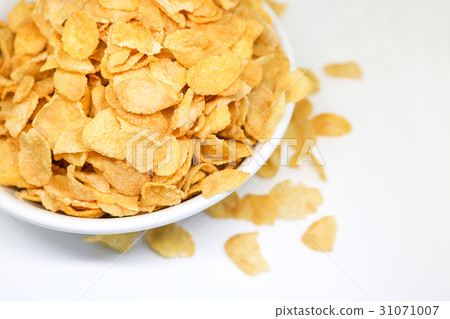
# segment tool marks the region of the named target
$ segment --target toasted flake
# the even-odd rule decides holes
[[[21,102],[28,96],[32,89],[35,83],[35,81],[33,77],[28,75],[29,76],[25,76],[19,84],[14,95],[13,100],[14,103],[19,103]]]
[[[193,240],[191,235],[183,228],[174,224],[171,224],[157,228],[150,229],[145,232],[145,238],[148,244],[154,251],[163,256],[168,258],[177,257],[192,257],[195,252],[195,243]]]
[[[286,181],[279,183],[270,191],[270,195],[278,205],[278,218],[287,219],[300,219],[304,218],[309,214],[316,212],[318,206],[322,204],[323,199],[318,189],[309,188],[301,184],[293,185],[290,180],[286,180]]]
[[[183,192],[173,185],[168,185],[161,183],[156,183],[150,182],[145,184],[142,190],[142,202],[144,206],[171,206],[176,205],[181,202],[183,196]]]
[[[258,175],[264,178],[272,178],[277,172],[280,166],[281,148],[279,145],[274,152],[265,164],[265,165],[262,166],[258,172]]]
[[[68,53],[73,59],[81,61],[86,59],[93,54],[99,42],[99,37],[100,35],[95,22],[83,9],[71,15],[71,16],[65,23],[62,35],[62,42],[64,51]]]
[[[230,86],[239,77],[241,70],[241,64],[240,59],[232,55],[224,55],[220,56],[213,56],[204,59],[188,70],[187,75],[187,83],[196,94],[209,95],[213,95],[218,94]]]
[[[127,252],[135,243],[135,239],[139,233],[136,232],[132,233],[117,234],[105,235],[96,235],[84,238],[83,240],[87,242],[98,242],[106,246],[123,253]]]
[[[161,45],[154,39],[152,34],[149,30],[142,26],[138,24],[123,22],[118,22],[113,25],[111,33],[111,37],[115,44],[121,47],[126,47],[130,48],[135,49],[147,55],[151,55],[159,53],[161,49]]]
[[[22,133],[20,136],[20,148],[18,165],[20,174],[24,177],[27,182],[38,187],[46,185],[52,176],[52,171],[51,167],[52,163],[51,152],[50,146],[46,139],[33,128],[26,133]]]
[[[308,229],[302,237],[303,243],[313,250],[329,252],[333,250],[333,248],[337,230],[337,227],[335,219],[333,216],[327,216],[313,223]]]
[[[66,71],[58,68],[54,74],[54,85],[57,92],[63,95],[72,101],[78,101],[84,96],[87,84],[87,77],[83,74],[71,72]]]
[[[328,113],[324,113],[313,117],[312,121],[315,131],[318,135],[327,136],[339,136],[350,133],[351,129],[351,124],[347,120],[340,116],[333,114]]]
[[[225,250],[227,254],[236,265],[245,273],[252,276],[268,271],[270,268],[263,256],[261,255],[259,246],[257,240],[258,232],[254,232],[252,233],[247,233],[235,235],[228,240],[225,245]]]
[[[32,91],[24,100],[19,103],[15,105],[11,112],[6,116],[5,126],[8,130],[12,137],[17,137],[24,128],[27,123],[29,119],[32,115],[38,104],[39,98],[38,94]]]
[[[224,170],[216,172],[212,174],[207,177],[202,181],[201,186],[202,192],[204,197],[208,198],[220,193],[227,191],[233,190],[237,188],[247,180],[250,176],[250,174],[242,171],[231,169],[224,169]]]
[[[18,164],[19,160],[19,145],[14,139],[10,138],[0,138],[0,184],[6,186],[15,186],[23,188],[31,187],[21,175],[19,172],[19,168]]]
[[[331,64],[324,67],[325,72],[329,75],[335,77],[359,78],[363,77],[362,76],[362,73],[357,63],[353,62],[349,62],[347,63],[335,64]]]
[[[286,102],[296,102],[308,96],[313,90],[315,86],[313,82],[299,69],[285,74],[277,85],[276,88],[276,95],[286,94]]]
[[[42,35],[36,25],[31,21],[21,24],[17,29],[17,33],[14,42],[14,48],[15,54],[22,55],[28,54],[29,55],[35,55],[41,52],[45,47],[47,43],[47,39]]]
[[[53,151],[54,154],[71,153],[79,153],[88,151],[83,142],[82,138],[82,134],[85,127],[90,123],[90,119],[86,118],[83,118],[74,122],[70,125],[63,131],[61,133],[57,139]]]
[[[111,9],[124,10],[129,11],[133,11],[137,9],[139,5],[140,0],[99,0],[99,2],[103,7]]]

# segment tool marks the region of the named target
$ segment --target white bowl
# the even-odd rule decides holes
[[[222,193],[206,199],[201,195],[185,201],[178,205],[152,213],[135,216],[116,218],[94,219],[81,218],[50,212],[37,205],[23,201],[17,198],[13,189],[6,187],[0,187],[0,210],[17,218],[35,225],[55,230],[73,233],[88,234],[109,234],[139,231],[161,226],[185,219],[204,210],[230,195],[232,191]],[[255,149],[258,160],[253,157],[247,158],[238,168],[254,175],[271,155],[285,132],[290,121],[294,107],[294,103],[288,103],[284,114],[277,125],[270,142],[258,143]],[[266,5],[266,10],[271,14],[273,25],[280,38],[281,45],[290,61],[292,66],[295,66],[294,57],[292,49],[286,35],[277,18]]]

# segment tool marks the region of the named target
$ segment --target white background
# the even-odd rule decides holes
[[[180,223],[193,235],[198,250],[193,258],[179,259],[164,259],[150,250],[143,241],[112,266],[119,254],[100,245],[84,243],[81,236],[41,229],[0,213],[0,300],[72,300],[80,298],[84,300],[125,299],[181,300],[198,299],[233,299],[237,300],[272,299],[334,299],[383,300],[450,299],[450,209],[449,205],[450,159],[450,70],[449,66],[450,52],[450,0],[379,0],[351,27],[372,2],[359,0],[291,0],[282,22],[293,44],[298,65],[312,67],[321,80],[322,90],[312,98],[316,113],[332,112],[345,116],[353,125],[352,133],[342,138],[319,138],[319,147],[327,163],[328,182],[322,182],[313,168],[307,165],[298,170],[282,167],[275,180],[258,180],[267,191],[277,182],[289,178],[321,189],[325,200],[318,212],[299,222],[303,230],[320,217],[335,215],[339,229],[334,251],[329,255],[312,251],[301,243],[302,230],[292,222],[278,220],[274,226],[258,227],[244,221],[212,219],[202,213]],[[272,271],[250,278],[239,271],[224,253],[223,246],[227,239],[238,232],[260,231],[259,240],[262,252],[270,265]],[[361,81],[329,78],[322,72],[324,64],[350,60],[358,61],[365,76]],[[1,0],[2,19],[16,1]],[[264,193],[257,185],[250,181],[243,192]]]

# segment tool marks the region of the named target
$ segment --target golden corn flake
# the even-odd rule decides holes
[[[83,240],[87,242],[98,242],[106,246],[123,253],[127,252],[133,246],[135,242],[135,238],[140,234],[135,232],[133,233],[116,234],[106,235],[97,235],[83,238]]]
[[[302,237],[303,243],[313,250],[320,251],[329,252],[333,250],[333,248],[337,230],[337,227],[335,219],[333,216],[327,216],[313,223],[308,229]]]
[[[27,182],[36,186],[43,186],[49,182],[52,175],[52,168],[51,170],[52,161],[50,145],[44,137],[38,133],[35,129],[32,129],[26,133],[22,133],[20,136],[20,148],[18,165],[20,174],[24,177]]]
[[[41,34],[35,23],[31,21],[21,24],[17,29],[17,33],[14,42],[14,50],[15,54],[22,55],[28,54],[29,55],[35,55],[41,52],[45,47],[47,43],[47,39],[43,36]]]
[[[15,186],[23,188],[30,187],[30,185],[26,181],[20,174],[18,165],[19,159],[19,151],[20,149],[18,143],[14,139],[10,138],[0,138],[0,151],[2,156],[0,156],[0,184],[7,186]]]
[[[228,196],[224,199],[216,204],[210,207],[206,210],[209,215],[215,218],[232,218],[235,216],[235,212],[239,202],[239,197],[236,192],[234,192]]]
[[[231,169],[224,169],[224,170],[216,172],[210,175],[203,180],[201,184],[202,193],[205,198],[211,197],[219,193],[236,189],[246,181],[250,176],[250,174],[242,171]]]
[[[87,84],[87,77],[83,74],[65,71],[61,69],[57,69],[54,74],[54,85],[57,92],[63,95],[72,101],[78,101],[84,96]]]
[[[241,62],[238,57],[231,55],[224,55],[220,56],[216,56],[205,58],[187,71],[187,83],[196,94],[209,95],[214,95],[218,94],[227,88],[239,77],[241,70]]]
[[[227,254],[236,265],[245,273],[252,276],[268,271],[270,268],[263,256],[261,255],[259,246],[257,240],[258,232],[249,233],[239,234],[232,237],[225,243],[225,250]]]
[[[8,130],[12,137],[17,137],[24,128],[27,123],[29,119],[32,115],[38,104],[39,98],[37,93],[31,92],[26,98],[19,103],[14,105],[14,108],[6,116],[5,126]]]
[[[81,109],[79,102],[73,102],[58,94],[54,94],[52,98],[36,115],[32,123],[33,127],[43,136],[47,139],[51,147],[53,148],[58,138],[64,130],[76,121],[85,117]]]
[[[347,62],[349,63],[335,64],[331,64],[324,67],[325,72],[329,75],[335,77],[361,78],[362,74],[360,69],[357,63],[353,62]]]
[[[100,111],[88,125],[83,129],[82,138],[83,142],[87,149],[95,151],[105,156],[121,160],[125,159],[125,143],[120,135],[120,125],[113,111],[109,108],[101,112]]]
[[[21,0],[11,11],[8,15],[8,22],[11,29],[15,32],[17,31],[18,27],[24,23],[32,21],[32,14],[34,7],[34,3],[28,3],[24,0]]]
[[[23,101],[29,94],[35,83],[35,81],[33,77],[28,75],[24,77],[17,87],[16,91],[13,98],[13,102],[15,103],[19,103]]]
[[[91,120],[87,118],[83,118],[74,122],[70,125],[63,131],[61,133],[57,139],[53,151],[54,154],[73,153],[80,153],[88,151],[83,142],[82,135],[85,127],[89,124]]]
[[[125,47],[135,49],[147,55],[151,55],[156,54],[160,52],[161,46],[153,37],[152,33],[147,29],[137,24],[122,22],[118,22],[113,25],[111,33],[112,40],[116,46]]]
[[[309,214],[316,212],[318,206],[322,204],[323,199],[318,189],[309,188],[301,184],[293,185],[290,180],[287,180],[278,184],[270,191],[270,195],[277,204],[278,206],[278,218],[287,219],[300,219],[304,218]]]
[[[142,204],[145,206],[171,206],[179,204],[181,201],[183,196],[183,192],[173,185],[168,185],[161,183],[148,182],[150,183],[146,183],[142,189]]]
[[[276,89],[277,95],[281,95],[282,93],[286,93],[286,102],[297,102],[311,94],[315,87],[314,83],[299,69],[285,74],[277,84]]]
[[[111,9],[124,10],[128,11],[132,11],[136,10],[139,5],[140,0],[99,0],[99,2],[103,7]]]
[[[277,172],[280,166],[281,148],[282,147],[278,146],[273,153],[266,163],[259,169],[258,174],[261,177],[266,178],[270,178],[274,176]]]
[[[73,59],[81,61],[86,59],[93,54],[99,42],[99,37],[100,35],[95,22],[85,11],[81,10],[74,13],[65,23],[61,39],[64,51],[68,53]]]
[[[174,224],[170,224],[162,227],[147,230],[144,236],[149,246],[157,253],[167,258],[178,257],[192,257],[195,253],[195,243],[193,240],[191,235],[183,228]]]
[[[314,94],[320,91],[320,83],[317,77],[313,72],[312,70],[303,68],[299,68],[300,73],[301,72],[309,78],[312,82],[314,86],[311,92],[311,94]]]
[[[347,120],[340,116],[333,114],[328,113],[324,113],[313,117],[312,121],[315,131],[318,135],[327,136],[339,136],[350,133],[351,129],[351,124]]]

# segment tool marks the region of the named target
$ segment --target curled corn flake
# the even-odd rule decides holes
[[[357,63],[353,62],[347,62],[349,63],[335,64],[331,64],[324,67],[325,72],[329,75],[335,77],[361,78],[362,74],[360,69]]]
[[[174,224],[170,224],[162,227],[147,230],[144,235],[147,242],[150,247],[159,254],[167,258],[178,257],[192,257],[195,253],[195,243],[193,240],[191,235],[183,228]]]
[[[46,139],[34,129],[32,129],[26,133],[22,133],[20,136],[20,148],[18,165],[20,174],[24,177],[27,182],[36,186],[43,186],[49,182],[52,175],[52,171],[51,167],[52,163],[50,146]]]
[[[313,82],[299,69],[285,74],[277,85],[276,89],[277,95],[281,95],[282,93],[286,93],[286,102],[297,102],[311,94],[315,86]]]
[[[314,86],[311,92],[311,94],[314,94],[320,91],[320,83],[317,77],[313,72],[312,70],[303,68],[299,68],[299,71],[303,73],[305,75],[310,79]]]
[[[257,240],[258,232],[249,233],[239,234],[232,237],[225,243],[225,250],[227,254],[236,265],[246,274],[253,276],[269,270],[269,266],[263,256],[261,255],[259,246]]]
[[[237,188],[247,180],[250,176],[250,174],[245,172],[232,169],[224,169],[224,170],[213,173],[207,177],[202,181],[201,186],[202,192],[204,197],[208,198],[222,192],[227,191],[233,190]]]
[[[64,51],[68,53],[73,59],[81,61],[86,59],[93,54],[99,42],[99,37],[100,35],[95,22],[83,9],[74,13],[65,23],[61,39]]]
[[[239,77],[241,70],[241,64],[240,59],[232,55],[224,55],[220,56],[215,56],[206,58],[197,63],[197,64],[188,70],[187,75],[187,83],[196,94],[209,95],[214,95],[219,93],[227,88]]]
[[[83,240],[87,242],[98,242],[106,246],[123,253],[127,252],[133,245],[135,241],[135,239],[139,233],[134,232],[134,233],[115,234],[107,235],[97,235],[83,238]]]
[[[351,129],[351,124],[347,120],[340,116],[333,114],[326,113],[315,116],[312,120],[312,123],[314,127],[315,132],[319,135],[326,136],[339,136],[350,133]]]
[[[335,219],[332,215],[321,219],[313,223],[308,229],[302,237],[303,243],[313,250],[329,252],[333,250],[333,248],[337,230],[337,227]]]
[[[8,130],[12,137],[17,137],[20,133],[25,127],[29,119],[32,115],[38,105],[39,97],[37,93],[31,92],[26,98],[19,103],[14,105],[14,107],[11,111],[6,117],[5,126]]]

